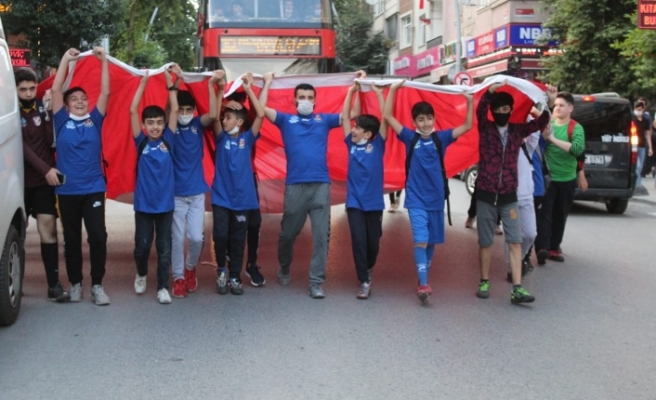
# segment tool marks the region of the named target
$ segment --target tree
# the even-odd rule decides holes
[[[191,1],[169,0],[128,0],[126,12],[123,17],[123,22],[125,29],[112,39],[112,48],[117,49],[116,56],[130,64],[140,67],[156,68],[169,61],[177,62],[185,70],[191,70],[194,65],[194,37],[196,29],[195,18],[195,9]],[[156,6],[157,10],[152,26],[148,25]]]
[[[24,34],[27,38],[32,57],[42,66],[56,66],[66,50],[72,47],[87,51],[103,37],[114,35],[120,27],[120,22],[124,12],[124,0],[22,0],[18,1],[0,0],[0,5],[9,7],[10,11],[2,17],[7,32],[16,35]]]
[[[373,17],[368,6],[359,0],[339,0],[334,2],[338,13],[340,25],[337,26],[336,54],[348,71],[363,69],[372,74],[381,74],[385,72],[387,63],[387,51],[385,47],[385,38],[382,32],[372,35],[371,30],[373,23]]]
[[[635,78],[635,86],[628,95],[632,97],[644,96],[654,98],[656,94],[656,31],[652,30],[637,29],[637,12],[627,17],[634,28],[625,36],[623,41],[615,43],[612,47],[620,51],[621,56],[631,61],[631,69]]]
[[[637,87],[634,73],[631,67],[633,61],[631,57],[620,56],[620,50],[613,44],[624,41],[625,36],[636,26],[625,17],[636,10],[636,0],[542,0],[543,4],[551,10],[550,17],[543,25],[552,29],[552,40],[559,40],[563,54],[546,58],[543,64],[548,70],[544,75],[545,80],[558,85],[561,89],[576,93],[588,93],[614,91],[625,95],[634,92]]]

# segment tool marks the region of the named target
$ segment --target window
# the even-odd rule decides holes
[[[401,18],[401,47],[406,47],[412,45],[412,24],[411,15],[407,15]]]
[[[418,28],[418,46],[422,46],[425,45],[426,41],[427,23],[431,23],[430,22],[429,18],[428,20],[425,14],[423,14],[419,17]]]
[[[390,40],[397,41],[398,41],[398,14],[394,14],[386,19],[385,22],[385,32],[387,36]]]
[[[378,16],[384,13],[385,11],[385,4],[386,0],[378,0],[376,4],[375,2],[374,9],[374,15],[377,16]]]

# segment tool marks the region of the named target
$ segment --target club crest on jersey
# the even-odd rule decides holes
[[[161,142],[163,143],[160,143],[158,147],[160,150],[160,151],[164,152],[168,152],[169,150],[165,143]]]
[[[36,126],[40,126],[41,124],[41,117],[39,116],[35,116],[34,118],[33,116],[33,121]]]
[[[197,130],[196,126],[192,126],[191,129],[192,133],[197,135],[198,134],[198,130]]]
[[[84,126],[88,128],[93,127],[94,125],[93,121],[91,119],[87,119],[84,123]]]
[[[365,153],[370,153],[372,152],[374,148],[372,144],[370,143],[369,142],[366,146],[365,151]]]
[[[317,114],[316,116],[315,114],[314,120],[317,122],[322,122],[322,120],[321,116]]]
[[[26,127],[27,126],[27,122],[25,118],[21,118],[21,123],[22,127]]]
[[[299,122],[299,117],[295,115],[294,115],[290,117],[289,122],[293,124]]]
[[[244,149],[245,147],[245,140],[244,138],[240,138],[239,141],[239,149]]]

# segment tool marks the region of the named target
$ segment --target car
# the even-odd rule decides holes
[[[24,172],[21,125],[15,83],[9,51],[0,19],[0,210],[0,246],[2,246],[0,256],[0,326],[7,326],[12,324],[16,321],[20,309],[22,293],[22,286],[25,264],[25,254],[24,247],[26,227],[26,217],[24,205]]]
[[[632,122],[632,109],[629,100],[622,98],[617,93],[599,93],[591,95],[574,95],[574,109],[571,118],[583,126],[586,140],[584,171],[589,187],[584,193],[581,189],[576,189],[575,200],[603,202],[610,214],[622,214],[626,211],[629,200],[635,192],[637,151],[637,128]],[[460,173],[460,178],[466,183],[467,191],[472,195],[477,173],[477,164]]]

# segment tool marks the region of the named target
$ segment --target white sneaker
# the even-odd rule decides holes
[[[141,294],[145,293],[146,289],[146,284],[147,284],[146,280],[147,276],[139,276],[137,273],[134,284],[134,289],[136,293],[137,294]]]
[[[157,296],[158,302],[161,304],[170,304],[172,301],[168,291],[166,288],[163,288],[158,291]]]
[[[83,288],[80,282],[79,284],[72,285],[70,291],[70,302],[79,302],[82,300]]]
[[[102,286],[103,285],[93,285],[91,289],[91,296],[92,300],[95,304],[100,306],[104,305],[108,305],[110,304],[110,300],[108,296],[106,295]]]

